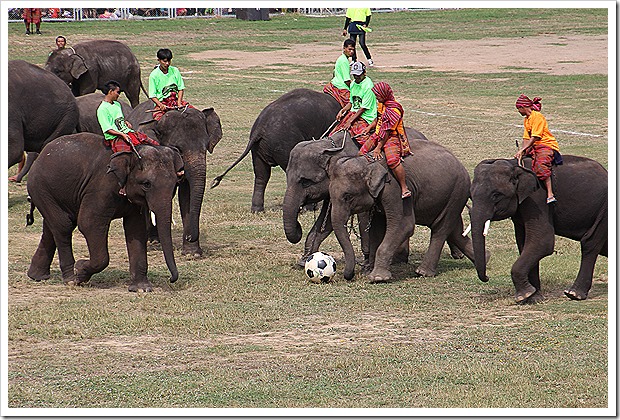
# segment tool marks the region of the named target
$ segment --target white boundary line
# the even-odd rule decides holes
[[[513,126],[517,128],[522,128],[522,125],[512,124],[508,124],[495,121],[490,121],[472,118],[437,113],[425,112],[426,111],[411,110],[411,112],[433,116],[452,118],[473,121],[478,122],[498,124],[510,126]],[[572,131],[555,129],[554,128],[553,132],[559,132],[574,135],[592,137],[605,137],[607,136],[588,133],[584,133]]]

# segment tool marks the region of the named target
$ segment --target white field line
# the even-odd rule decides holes
[[[414,112],[431,116],[443,117],[450,118],[466,120],[484,123],[500,124],[503,125],[512,126],[518,128],[522,128],[522,125],[501,123],[502,122],[484,120],[466,117],[456,116],[444,114],[427,112],[415,110],[411,110]],[[565,130],[553,129],[552,132],[559,132],[574,135],[580,136],[595,137],[604,137],[606,136],[596,134],[576,132],[577,131],[569,131]]]

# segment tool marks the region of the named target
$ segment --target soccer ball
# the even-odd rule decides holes
[[[336,263],[333,257],[327,254],[320,252],[315,252],[306,259],[305,266],[305,272],[312,283],[328,283],[336,273]]]

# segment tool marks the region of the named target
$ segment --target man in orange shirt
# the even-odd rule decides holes
[[[541,109],[540,98],[536,97],[531,101],[526,95],[521,94],[516,102],[516,107],[518,111],[524,117],[524,127],[523,142],[521,147],[514,157],[520,160],[523,156],[528,155],[532,157],[532,169],[540,180],[544,182],[547,192],[547,205],[557,201],[553,193],[551,179],[551,168],[554,161],[561,165],[561,157],[558,143],[550,131],[546,119],[540,111]]]

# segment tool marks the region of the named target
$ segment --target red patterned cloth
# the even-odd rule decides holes
[[[396,133],[389,137],[383,147],[383,150],[385,154],[387,164],[389,168],[393,169],[401,163],[402,157],[410,154],[410,150],[403,151],[403,146],[399,135]],[[368,139],[364,144],[360,151],[362,154],[366,154],[373,150],[377,145],[380,137],[375,133],[368,138]]]
[[[185,101],[181,101],[181,104],[178,103],[177,96],[177,92],[171,92],[170,96],[169,96],[161,101],[163,104],[169,107],[185,106],[186,104],[190,108],[194,108],[192,105]],[[153,118],[158,121],[162,118],[166,111],[156,110],[158,111],[153,112]]]
[[[516,105],[517,108],[522,107],[529,107],[532,109],[540,112],[542,107],[542,105],[540,102],[542,98],[538,97],[533,98],[535,99],[530,100],[526,95],[522,94],[517,98]]]
[[[347,89],[340,89],[333,85],[331,81],[323,87],[323,92],[330,95],[336,99],[342,108],[348,104],[350,100],[350,91]]]
[[[119,152],[129,152],[133,151],[129,144],[121,137],[117,136],[115,139],[109,140],[105,140],[105,144],[111,147],[114,153]],[[133,145],[136,146],[140,144],[148,144],[154,146],[159,146],[160,144],[155,140],[150,138],[145,134],[141,132],[131,132],[127,133],[130,138]]]
[[[552,165],[554,161],[554,150],[544,145],[535,145],[527,148],[526,154],[532,157],[532,171],[535,173],[539,180],[544,181],[552,175]]]
[[[41,22],[41,14],[42,16],[41,8],[24,8],[22,17],[26,22],[27,23],[32,23],[37,24]]]
[[[369,125],[364,119],[360,117],[353,122],[348,130],[349,134],[353,137],[360,134]],[[354,117],[355,113],[350,111],[340,122],[329,134],[330,136],[337,132],[342,130],[344,125]],[[359,145],[363,146],[368,139],[370,135],[365,135],[363,136],[359,136],[355,138]]]

